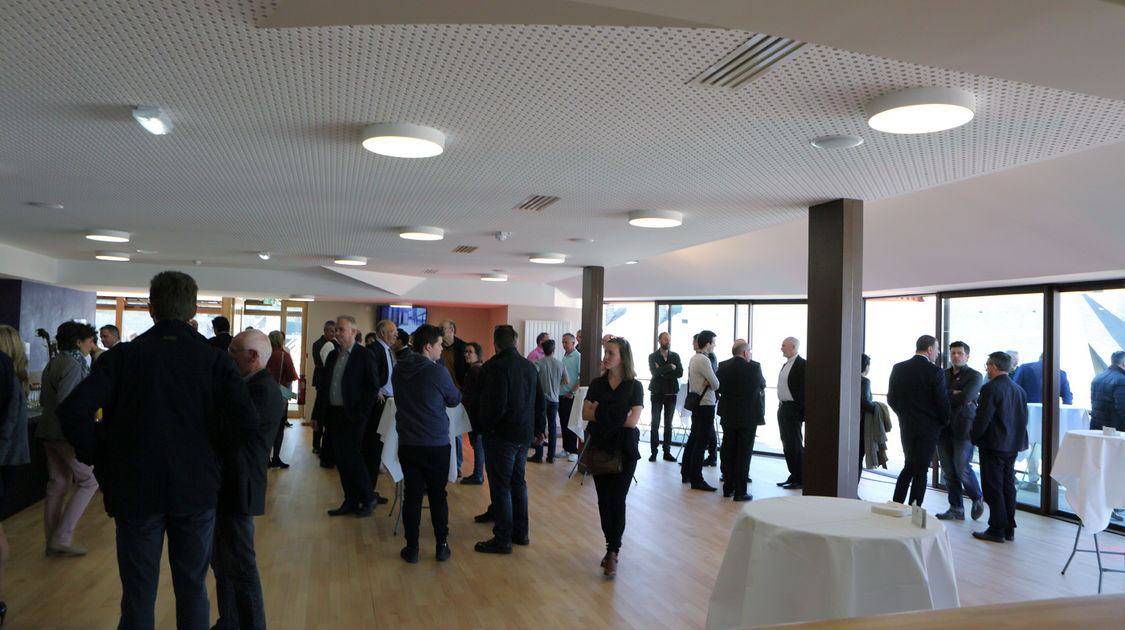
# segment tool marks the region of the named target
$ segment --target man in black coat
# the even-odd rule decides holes
[[[1028,417],[1026,394],[1009,376],[1011,358],[1006,352],[992,352],[985,366],[989,380],[981,389],[978,407],[972,427],[972,441],[979,447],[983,498],[989,507],[989,525],[986,530],[972,533],[975,538],[998,543],[1014,540],[1016,497],[1014,464],[1018,452],[1028,448],[1029,442],[1027,431]]]
[[[476,552],[507,554],[512,552],[512,544],[529,545],[527,485],[524,476],[529,445],[533,440],[540,445],[545,438],[546,416],[545,399],[535,366],[516,350],[517,332],[509,325],[500,325],[494,331],[495,355],[482,367],[478,422],[484,445],[486,473],[489,481],[491,504],[488,511],[494,520],[493,538],[475,544]]]
[[[683,376],[684,367],[678,353],[670,350],[670,333],[662,332],[658,338],[659,348],[648,356],[648,364],[652,378],[649,385],[651,408],[650,463],[656,459],[660,435],[661,415],[664,421],[663,444],[663,460],[675,462],[676,458],[670,452],[672,432],[672,422],[676,408],[679,380]]]
[[[716,375],[721,383],[718,392],[720,396],[717,409],[724,435],[721,454],[724,497],[732,497],[734,501],[750,501],[753,497],[747,492],[746,485],[757,426],[764,424],[764,398],[765,380],[759,363],[750,359],[750,346],[745,340],[737,340],[732,349],[732,358],[720,363]]]
[[[361,453],[373,486],[377,485],[377,481],[381,468],[381,457],[384,445],[377,430],[388,398],[393,397],[393,387],[391,379],[396,359],[392,346],[396,342],[398,330],[396,324],[389,320],[381,320],[376,324],[375,339],[367,347],[374,357],[377,370],[377,383],[379,390],[364,435]],[[387,503],[387,499],[375,492],[375,504]]]
[[[215,336],[207,341],[223,352],[226,352],[232,340],[232,336],[230,333],[230,321],[224,316],[220,315],[212,319],[212,326]]]
[[[935,363],[940,353],[936,338],[923,334],[916,342],[916,353],[911,359],[894,365],[889,379],[888,403],[897,415],[905,460],[905,465],[898,478],[893,497],[895,502],[904,503],[909,489],[910,504],[921,505],[926,491],[927,473],[934,454],[940,430],[949,423],[949,405],[943,372]]]
[[[361,454],[361,445],[378,392],[378,375],[375,359],[371,352],[356,342],[355,318],[349,315],[341,315],[335,323],[339,348],[331,352],[326,361],[316,403],[318,410],[317,417],[322,418],[333,436],[331,440],[345,498],[340,507],[327,512],[331,516],[354,514],[361,517],[370,515],[376,500],[372,481]]]
[[[101,488],[107,513],[115,519],[118,563],[122,587],[120,628],[153,628],[163,543],[167,533],[170,565],[176,596],[177,627],[208,628],[210,610],[205,581],[211,549],[220,481],[220,455],[255,438],[260,418],[231,357],[211,345],[187,323],[195,314],[198,288],[191,276],[170,270],[155,275],[150,284],[149,309],[155,325],[129,343],[116,344],[95,362],[89,377],[80,383],[57,409],[65,434],[79,460],[92,465]],[[95,426],[94,415],[97,409],[103,409],[103,421]],[[267,421],[276,424],[277,415]]]
[[[267,462],[272,444],[280,426],[274,419],[281,416],[286,404],[276,381],[265,365],[273,349],[266,335],[256,330],[247,330],[235,336],[229,347],[229,352],[244,380],[259,417],[257,433],[239,448],[223,454],[222,475],[211,563],[215,575],[219,617],[214,628],[266,628],[265,609],[254,547],[254,516],[264,514],[267,485]]]
[[[786,361],[779,374],[777,391],[779,400],[778,417],[779,433],[789,474],[788,478],[777,485],[787,489],[801,489],[803,485],[803,439],[801,426],[804,420],[805,402],[805,359],[799,356],[799,341],[794,337],[788,337],[782,343],[781,350]]]
[[[963,493],[968,495],[971,501],[971,516],[973,520],[980,519],[984,507],[980,486],[971,465],[974,448],[970,438],[971,427],[976,412],[977,400],[983,381],[982,374],[968,366],[970,346],[962,341],[954,341],[949,348],[949,360],[952,366],[945,370],[945,379],[950,408],[950,424],[940,431],[938,445],[938,456],[944,482],[947,486],[950,509],[946,512],[935,516],[942,520],[964,520]]]
[[[1125,350],[1120,350],[1112,353],[1110,365],[1106,370],[1094,377],[1091,383],[1091,417],[1090,430],[1100,430],[1106,426],[1114,427],[1117,431],[1125,431]]]
[[[322,336],[313,343],[311,348],[314,365],[312,380],[313,387],[317,390],[317,396],[320,397],[319,385],[321,381],[324,364],[324,360],[327,356],[327,352],[322,351],[327,343],[331,350],[338,349],[339,345],[335,339],[335,320],[329,320],[324,323]],[[312,442],[313,452],[320,455],[321,465],[330,468],[333,463],[330,445],[323,445],[323,436],[326,435],[323,424],[316,414],[317,408],[314,403],[313,413],[310,418],[313,422],[313,433]]]

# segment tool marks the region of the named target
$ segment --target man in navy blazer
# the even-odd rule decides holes
[[[759,363],[750,359],[750,347],[746,341],[738,339],[732,349],[732,357],[719,365],[716,375],[720,381],[718,406],[717,410],[724,433],[722,452],[723,495],[737,501],[750,501],[753,497],[747,492],[746,485],[757,426],[764,424],[764,396],[765,380]]]
[[[950,411],[943,371],[935,364],[940,352],[936,339],[930,335],[922,335],[916,342],[916,352],[913,357],[894,366],[889,379],[888,403],[897,415],[905,460],[905,465],[898,478],[893,496],[894,501],[904,503],[909,489],[910,504],[921,505],[926,491],[927,475],[941,429],[949,424]]]
[[[335,459],[345,497],[340,507],[327,512],[331,516],[352,515],[370,516],[376,499],[372,481],[361,453],[363,438],[379,389],[378,370],[374,356],[368,349],[356,342],[356,321],[351,315],[342,315],[337,319],[336,331],[339,348],[329,354],[325,363],[316,403],[321,411],[317,416],[324,420],[333,436],[332,445],[335,451]]]
[[[1027,431],[1028,417],[1026,394],[1008,375],[1011,359],[1006,352],[993,352],[989,356],[986,368],[989,381],[981,389],[977,412],[972,429],[972,440],[979,448],[983,498],[989,507],[989,527],[984,531],[972,533],[975,538],[998,543],[1014,540],[1016,495],[1014,464],[1018,452],[1028,448],[1029,444]]]

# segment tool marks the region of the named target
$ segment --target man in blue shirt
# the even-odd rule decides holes
[[[568,332],[562,336],[562,345],[565,353],[561,359],[566,370],[569,382],[560,387],[558,411],[562,430],[563,451],[557,456],[567,457],[569,461],[577,461],[578,453],[578,437],[576,433],[568,428],[569,421],[574,401],[574,395],[579,386],[579,376],[581,361],[581,354],[577,347],[577,341],[575,336]]]

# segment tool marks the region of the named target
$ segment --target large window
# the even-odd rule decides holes
[[[650,375],[644,365],[647,355],[655,349],[654,319],[655,307],[654,302],[620,302],[604,304],[603,333],[625,338],[629,343],[634,355],[634,362],[638,377],[647,381]]]
[[[760,303],[753,304],[750,310],[751,330],[749,337],[753,359],[761,364],[766,383],[765,406],[765,425],[758,428],[755,450],[779,454],[783,452],[778,428],[777,415],[778,402],[777,393],[778,377],[785,361],[780,349],[784,339],[791,336],[800,340],[799,354],[806,357],[807,319],[807,306],[803,304],[778,304]]]

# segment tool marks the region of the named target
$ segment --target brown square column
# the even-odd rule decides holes
[[[580,379],[581,385],[588,386],[593,379],[600,375],[601,343],[604,312],[604,266],[588,266],[583,268],[582,319],[582,344],[579,350],[581,354]]]
[[[858,200],[840,199],[809,207],[808,322],[806,389],[806,421],[803,483],[804,494],[856,498],[857,489],[860,409],[860,363],[863,329],[862,272],[863,202]]]

